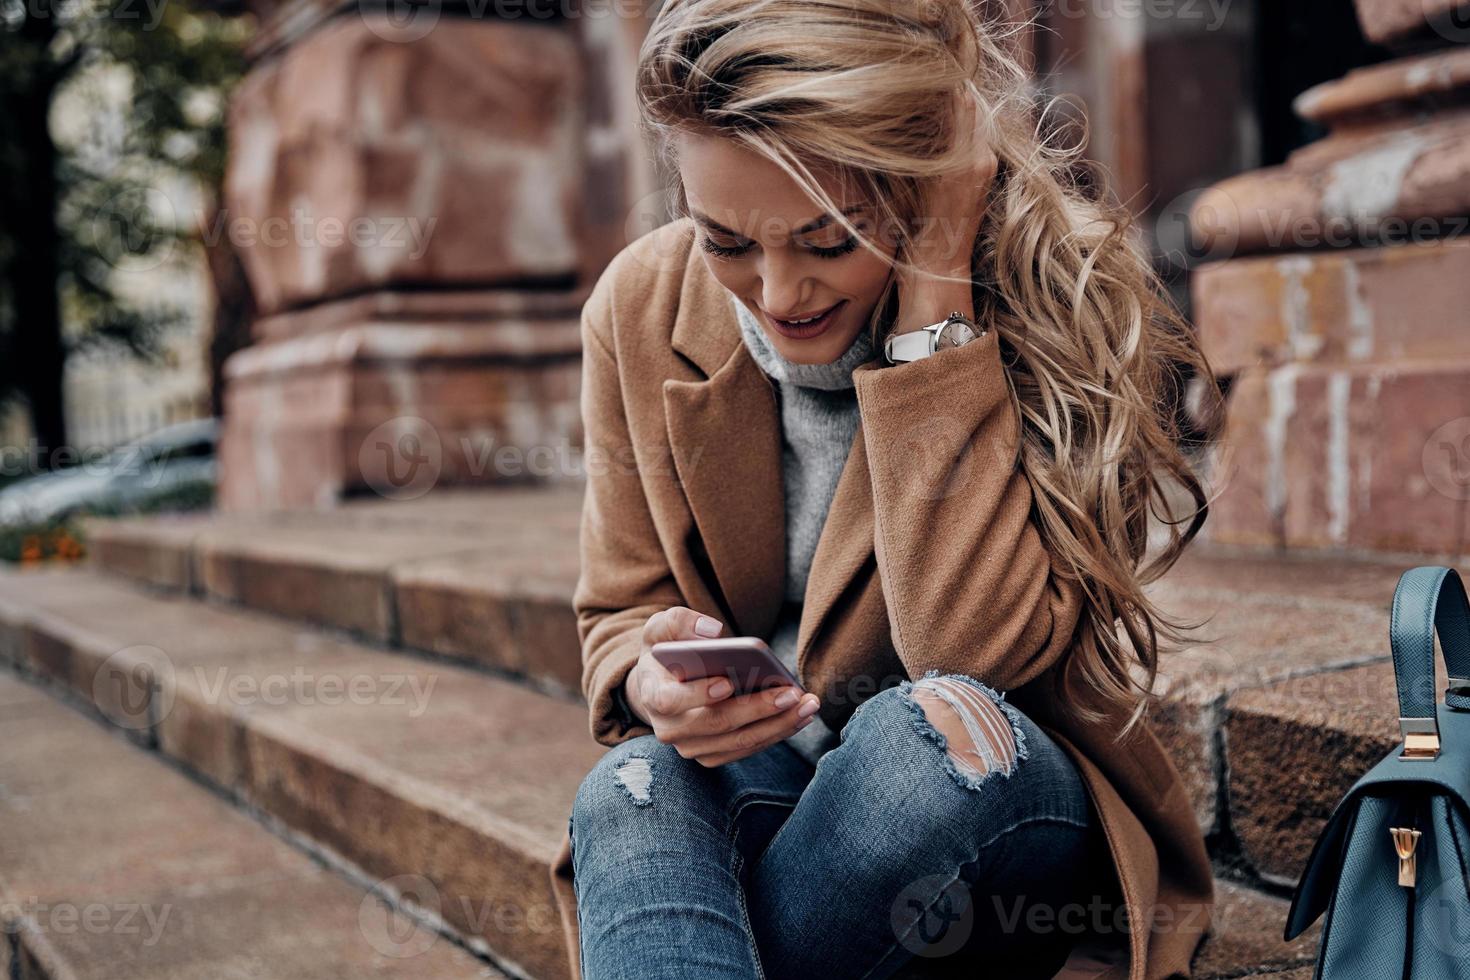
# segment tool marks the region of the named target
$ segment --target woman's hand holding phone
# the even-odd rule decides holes
[[[659,741],[674,746],[681,756],[711,768],[752,755],[793,735],[811,722],[820,704],[817,697],[789,684],[737,695],[732,682],[723,675],[681,681],[652,655],[653,644],[667,641],[705,639],[720,636],[724,625],[687,607],[675,606],[650,616],[644,625],[642,654],[625,681],[624,690],[629,707],[652,728]]]

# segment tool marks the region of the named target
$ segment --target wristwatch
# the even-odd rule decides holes
[[[884,344],[884,358],[890,364],[909,362],[933,355],[936,351],[960,346],[978,338],[986,332],[985,328],[977,326],[973,320],[958,311],[953,311],[945,320],[925,326],[920,329],[890,336]]]

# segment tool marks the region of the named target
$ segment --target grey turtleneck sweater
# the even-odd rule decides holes
[[[874,348],[866,330],[860,331],[847,351],[836,360],[825,364],[802,364],[789,361],[772,346],[761,325],[743,304],[732,297],[744,342],[753,359],[777,385],[782,431],[782,458],[787,536],[784,603],[772,637],[768,640],[775,654],[796,674],[796,639],[812,558],[837,485],[859,425],[859,410],[851,372],[874,356]],[[813,764],[823,753],[838,743],[838,736],[818,718],[787,741]]]

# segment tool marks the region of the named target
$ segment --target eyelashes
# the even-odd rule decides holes
[[[734,258],[745,254],[753,248],[750,244],[730,246],[720,244],[702,234],[699,239],[700,245],[709,254],[724,258]],[[855,237],[850,237],[835,246],[826,247],[808,246],[807,250],[822,258],[836,258],[850,254],[858,247],[859,243]]]

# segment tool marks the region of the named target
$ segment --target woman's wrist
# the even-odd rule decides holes
[[[613,692],[614,700],[621,710],[627,714],[632,723],[639,724],[647,724],[640,705],[636,701],[633,692],[637,688],[639,667],[637,662],[625,677],[624,681]]]
[[[899,334],[914,331],[944,319],[952,312],[957,311],[968,317],[973,317],[973,298],[969,278],[957,282],[926,275],[921,281],[900,286],[898,311],[893,332]]]

